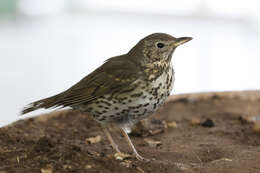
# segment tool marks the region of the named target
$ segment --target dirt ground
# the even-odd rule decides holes
[[[55,173],[59,172],[63,173],[104,172],[114,173],[118,172],[161,173],[241,173],[260,173],[260,133],[253,130],[255,124],[248,122],[250,118],[260,114],[260,91],[248,91],[246,92],[235,92],[207,93],[180,95],[170,97],[165,105],[153,116],[149,120],[139,124],[134,129],[130,137],[141,155],[154,160],[148,163],[144,163],[139,161],[134,158],[126,158],[114,157],[115,152],[111,148],[99,125],[88,116],[68,110],[59,111],[19,121],[0,129],[0,173],[20,173],[24,172],[29,173]],[[131,150],[119,131],[115,127],[111,129],[114,138],[122,151],[130,154]]]

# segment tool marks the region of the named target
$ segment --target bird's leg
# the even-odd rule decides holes
[[[141,161],[147,161],[147,162],[151,160],[147,159],[146,159],[139,155],[129,137],[125,128],[123,127],[120,128],[129,145],[132,149],[136,158]]]
[[[121,152],[118,147],[117,145],[112,138],[112,137],[110,133],[106,127],[103,127],[103,130],[109,141],[113,148],[114,149],[115,149],[117,153],[121,153]]]

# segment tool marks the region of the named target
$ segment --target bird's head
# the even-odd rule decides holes
[[[172,55],[174,51],[178,46],[183,44],[193,39],[190,37],[184,37],[176,38],[170,35],[163,33],[155,33],[146,37],[141,40],[130,50],[128,54],[132,57],[134,61],[141,63],[150,63],[165,62],[169,63],[171,60]]]

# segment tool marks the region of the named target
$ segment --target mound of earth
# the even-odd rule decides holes
[[[42,115],[35,118],[29,118],[21,120],[0,129],[0,172],[3,173],[35,173],[39,172],[44,173],[55,173],[60,172],[64,173],[107,172],[124,172],[155,173],[159,172],[170,173],[178,172],[189,173],[206,173],[210,172],[215,173],[243,173],[247,172],[256,173],[260,173],[260,135],[259,131],[260,99],[260,91],[247,91],[243,92],[201,93],[171,96],[166,103],[157,113],[147,120],[140,123],[135,126],[130,136],[140,154],[145,157],[153,159],[150,163],[141,162],[132,157],[128,157],[117,156],[103,133],[100,126],[93,120],[88,115],[69,110],[64,110]],[[114,138],[122,151],[126,153],[131,154],[131,150],[116,126],[111,129]]]

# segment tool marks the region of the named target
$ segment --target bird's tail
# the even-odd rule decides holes
[[[45,108],[46,109],[56,107],[58,106],[57,103],[59,99],[61,96],[61,94],[57,94],[57,95],[50,97],[40,100],[36,101],[32,103],[31,103],[25,107],[23,109],[21,112],[22,115],[36,110],[41,108]]]

